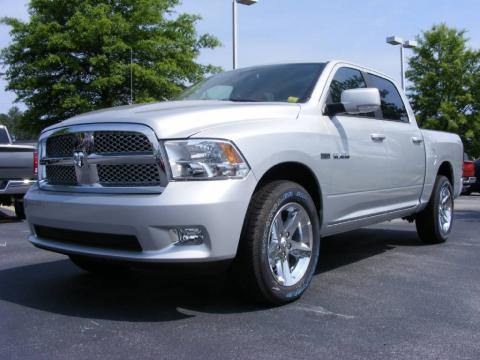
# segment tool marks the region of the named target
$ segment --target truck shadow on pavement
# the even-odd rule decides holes
[[[264,308],[250,304],[240,296],[226,275],[206,276],[179,276],[170,274],[166,276],[161,272],[133,272],[125,277],[116,279],[96,277],[79,270],[68,259],[11,268],[0,271],[0,300],[43,311],[75,317],[137,322],[154,322],[179,320],[206,314],[222,314],[258,311]],[[379,229],[363,229],[348,233],[323,239],[320,263],[313,281],[321,281],[322,273],[374,256],[387,252],[399,246],[423,246],[414,231],[406,231]]]

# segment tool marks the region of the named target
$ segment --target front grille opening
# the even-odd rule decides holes
[[[153,148],[147,136],[141,133],[124,131],[98,131],[94,133],[94,147],[92,152],[105,155],[112,154],[153,154]],[[46,153],[47,157],[56,158],[71,158],[77,146],[76,134],[55,135],[46,140]]]
[[[49,184],[54,185],[76,185],[78,184],[77,180],[74,166],[58,165],[46,165],[46,177]]]
[[[153,149],[148,137],[140,133],[132,132],[104,131],[98,131],[94,133],[94,152],[98,154],[112,154],[127,153],[131,154],[146,153],[153,153]]]
[[[68,158],[73,156],[73,152],[75,148],[76,142],[76,137],[72,133],[67,135],[60,135],[51,137],[47,139],[46,144],[46,156],[53,158]]]
[[[156,164],[122,164],[120,165],[98,165],[97,168],[99,180],[100,184],[104,186],[155,186],[160,185],[161,182],[159,169]]]
[[[34,227],[37,236],[43,239],[56,241],[68,244],[80,245],[104,249],[133,251],[140,252],[143,250],[142,249],[135,235],[124,235],[101,233],[79,231],[36,225]]]

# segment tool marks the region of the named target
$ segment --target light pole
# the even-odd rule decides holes
[[[130,96],[129,105],[132,105],[133,103],[133,48],[130,48]]]
[[[391,37],[387,37],[386,42],[392,45],[400,45],[400,54],[401,76],[401,85],[403,90],[405,90],[405,80],[404,59],[404,48],[414,48],[418,46],[417,41],[411,40],[404,41],[403,39],[397,36],[389,36]]]
[[[232,18],[233,32],[232,30],[233,38],[233,69],[236,69],[238,64],[237,42],[237,4],[247,5],[247,6],[255,4],[259,0],[233,0],[232,5]]]

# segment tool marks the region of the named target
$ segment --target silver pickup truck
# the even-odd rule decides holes
[[[295,300],[307,289],[317,266],[322,237],[397,218],[415,221],[420,239],[429,243],[441,243],[447,239],[452,228],[454,200],[461,193],[463,146],[458,135],[419,129],[408,101],[393,80],[375,71],[345,62],[332,61],[327,63],[306,63],[253,67],[219,74],[188,89],[177,101],[113,108],[81,115],[48,128],[41,134],[39,146],[39,181],[26,195],[26,212],[32,233],[28,239],[37,247],[66,254],[81,268],[98,273],[112,272],[140,263],[201,263],[230,262],[232,276],[248,295],[271,304],[280,304]]]
[[[16,215],[20,220],[25,218],[23,202],[23,197],[29,188],[35,181],[36,172],[35,165],[36,162],[35,147],[28,145],[13,145],[8,129],[4,126],[0,124],[0,205],[4,205],[9,206],[13,204],[15,209]]]

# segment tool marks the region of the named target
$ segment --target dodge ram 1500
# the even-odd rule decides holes
[[[407,98],[392,79],[375,71],[345,62],[332,61],[327,63],[305,63],[252,67],[219,74],[189,88],[176,101],[119,107],[80,115],[43,130],[39,142],[39,181],[26,195],[26,212],[32,233],[29,238],[35,246],[68,255],[77,266],[92,272],[105,272],[140,262],[181,263],[231,261],[232,275],[249,295],[271,304],[280,304],[295,300],[306,290],[316,269],[322,237],[397,218],[415,221],[419,236],[426,243],[441,243],[447,239],[452,229],[454,200],[462,191],[463,146],[458,135],[419,129]]]

